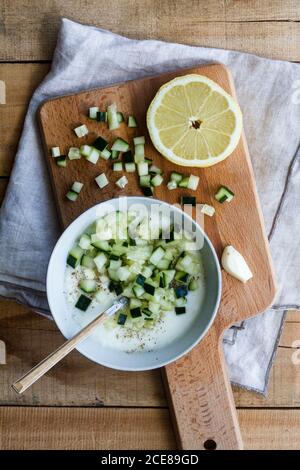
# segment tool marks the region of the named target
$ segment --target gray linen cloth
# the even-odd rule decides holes
[[[224,63],[231,69],[235,82],[238,97],[244,116],[244,126],[249,146],[267,231],[270,237],[271,249],[277,272],[279,292],[274,308],[226,331],[224,342],[225,353],[232,382],[265,394],[270,368],[281,330],[285,310],[299,308],[300,254],[299,246],[300,170],[299,164],[300,110],[300,66],[292,63],[263,59],[252,55],[230,51],[187,46],[150,40],[144,41],[131,40],[109,32],[63,19],[50,72],[34,94],[30,103],[7,193],[1,209],[0,242],[0,295],[26,304],[42,314],[49,315],[45,291],[45,279],[48,260],[52,249],[60,233],[36,120],[36,111],[39,103],[52,97],[110,84],[210,62]]]

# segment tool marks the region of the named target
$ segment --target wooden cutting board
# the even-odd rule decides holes
[[[214,217],[205,219],[205,229],[219,256],[226,245],[232,244],[246,257],[254,277],[245,285],[223,272],[223,287],[221,304],[216,320],[208,333],[198,346],[180,360],[164,368],[163,373],[179,447],[183,449],[238,449],[243,447],[230,385],[222,352],[222,332],[231,325],[265,310],[272,303],[276,289],[271,259],[246,142],[243,135],[233,154],[225,161],[215,166],[205,169],[180,168],[161,157],[151,144],[145,122],[145,114],[150,102],[161,85],[180,74],[199,73],[213,79],[229,93],[235,96],[234,86],[229,72],[223,65],[213,64],[119,84],[106,88],[91,90],[47,101],[40,107],[39,114],[47,161],[59,216],[63,229],[85,210],[99,202],[122,195],[141,195],[136,174],[128,174],[129,183],[123,191],[113,183],[120,177],[120,173],[112,173],[111,164],[100,159],[96,166],[82,159],[68,162],[67,168],[58,167],[50,154],[51,146],[59,146],[63,154],[67,152],[69,147],[92,142],[99,134],[111,143],[117,135],[130,142],[134,136],[146,135],[146,155],[161,167],[166,177],[173,170],[200,175],[200,182],[196,201],[211,204],[217,209]],[[125,115],[132,114],[138,119],[139,129],[130,129],[123,123],[118,130],[112,132],[103,124],[92,121],[87,116],[88,108],[96,105],[103,109],[114,101]],[[185,190],[168,191],[164,183],[156,191],[156,197],[170,203],[178,203],[181,195],[190,192]],[[234,191],[235,197],[231,203],[219,204],[213,197],[219,185],[226,185]],[[66,200],[65,196],[75,179],[86,184],[75,204]],[[111,184],[100,190],[93,179],[104,170]],[[84,122],[91,132],[84,138],[78,139],[72,130]]]

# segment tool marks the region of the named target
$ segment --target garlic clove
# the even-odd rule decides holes
[[[229,245],[224,250],[221,258],[221,262],[222,266],[227,273],[244,283],[245,283],[254,276],[253,275],[247,263],[244,258],[233,246]]]

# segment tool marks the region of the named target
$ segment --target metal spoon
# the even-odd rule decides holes
[[[21,394],[41,377],[70,352],[81,342],[88,337],[91,332],[99,325],[105,321],[109,317],[115,314],[119,310],[127,305],[128,299],[122,296],[115,301],[113,305],[99,315],[72,338],[67,341],[18,380],[12,384],[12,388],[18,393]]]

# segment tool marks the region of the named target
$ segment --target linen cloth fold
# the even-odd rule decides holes
[[[41,102],[50,98],[102,86],[211,62],[219,62],[228,66],[233,74],[238,98],[244,117],[244,125],[273,258],[277,273],[279,293],[273,308],[228,330],[224,337],[224,349],[231,379],[233,383],[262,393],[266,392],[269,373],[284,319],[284,311],[288,309],[299,309],[300,261],[299,249],[300,169],[300,65],[282,61],[274,61],[239,52],[181,45],[151,40],[140,41],[128,39],[104,30],[63,19],[50,72],[35,92],[30,103],[5,199],[1,208],[0,229],[0,295],[26,304],[42,314],[51,316],[45,295],[45,280],[48,261],[53,247],[60,233],[36,119],[36,111]]]

